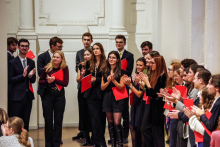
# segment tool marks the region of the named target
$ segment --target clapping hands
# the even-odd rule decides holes
[[[47,79],[46,77],[48,83],[50,83],[54,82],[55,78],[54,76],[50,77],[51,76],[47,75]]]

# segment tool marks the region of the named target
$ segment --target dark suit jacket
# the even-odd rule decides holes
[[[14,56],[11,56],[11,54],[7,52],[7,56],[8,62],[13,59],[14,59]]]
[[[51,60],[50,53],[49,55],[48,51],[47,51],[43,53],[38,56],[37,63],[37,69],[39,77],[40,77],[42,69],[45,67],[43,66],[46,66]],[[39,83],[38,88],[38,94],[42,96],[44,91],[45,87],[44,85],[40,85]]]
[[[126,58],[127,62],[127,68],[125,72],[126,75],[130,77],[131,77],[132,72],[133,70],[134,62],[134,58],[133,54],[129,52],[126,50],[124,50],[124,52],[121,58],[121,60],[122,60]]]
[[[25,78],[23,75],[23,71],[24,71],[23,67],[21,63],[21,61],[17,55],[17,57],[10,61],[9,63],[9,67],[8,78],[9,84],[11,84],[10,98],[11,101],[21,101],[25,97],[27,90],[28,92],[28,98],[33,101],[34,97],[33,93],[29,90],[29,80],[30,82],[30,83],[34,83],[36,80],[36,74],[34,74],[30,79],[28,76],[29,72],[35,68],[35,62],[32,60],[28,58],[27,59],[27,65],[29,65],[27,72],[27,74]]]
[[[102,99],[102,94],[103,94],[101,89],[101,85],[102,73],[98,70],[101,68],[98,68],[97,70],[96,77],[95,74],[93,71],[92,76],[97,78],[96,79],[96,81],[92,83],[92,87],[84,92],[84,97],[87,98],[90,96],[91,91],[96,91],[97,94],[99,99]],[[86,69],[85,76],[89,75],[90,74],[92,73],[88,70],[90,66],[90,62],[88,60],[86,64]]]
[[[77,51],[76,58],[76,64],[75,68],[76,72],[78,72],[79,64],[79,63],[84,61],[84,49],[80,49],[82,50]]]

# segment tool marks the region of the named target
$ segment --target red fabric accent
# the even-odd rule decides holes
[[[31,83],[30,82],[29,80],[29,90],[34,94],[33,88]]]
[[[133,103],[134,92],[132,92],[129,94],[130,98],[130,105],[134,104]]]

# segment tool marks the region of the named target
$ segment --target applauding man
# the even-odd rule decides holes
[[[35,66],[35,62],[32,60],[26,57],[26,55],[29,49],[29,41],[26,39],[20,39],[18,43],[19,54],[16,58],[12,59],[9,63],[9,67],[8,78],[9,84],[11,84],[11,88],[9,102],[10,109],[9,112],[9,117],[11,117],[16,116],[21,118],[24,122],[24,128],[29,131],[29,123],[32,106],[32,100],[34,99],[34,95],[32,90],[31,89],[31,83],[35,83],[36,77],[35,73],[36,71]]]

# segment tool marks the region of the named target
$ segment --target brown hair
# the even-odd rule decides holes
[[[54,37],[52,38],[51,38],[49,42],[50,47],[51,49],[53,44],[55,47],[57,43],[63,44],[62,38],[61,40],[59,37]]]
[[[94,47],[95,45],[99,46],[101,53],[100,62],[99,67],[100,67],[99,71],[101,72],[105,69],[106,63],[106,58],[105,54],[104,49],[101,43],[96,43],[92,46]],[[95,71],[95,66],[96,62],[97,62],[93,51],[92,54],[90,61],[90,69],[89,69],[91,73]]]
[[[93,37],[91,33],[87,32],[82,35],[82,40],[84,36],[87,36],[91,38],[92,41],[93,39]]]
[[[90,52],[91,56],[92,54],[92,49],[85,49],[84,53],[86,51]],[[86,61],[85,61],[81,63],[82,66],[86,66]]]
[[[210,71],[204,68],[199,68],[198,70],[197,68],[198,75],[198,79],[201,79],[199,78],[203,79],[205,85],[207,85],[211,77],[211,75]]]
[[[14,43],[18,44],[18,42],[17,38],[13,37],[8,37],[7,40],[7,46],[9,46]]]
[[[214,96],[209,94],[208,91],[208,90],[206,87],[202,89],[201,94],[203,102],[203,104],[201,104],[199,104],[199,107],[202,108],[202,105],[203,105],[205,111],[206,113],[207,109],[210,109],[214,101]]]
[[[153,51],[149,52],[149,53],[152,58],[158,56],[160,56],[160,53],[156,51]]]
[[[177,84],[174,79],[174,78],[167,77],[166,87],[172,89],[172,86],[173,88],[176,84],[177,86]],[[172,63],[171,64],[172,68],[173,66],[173,72],[176,71],[178,71],[181,66],[182,65],[178,62],[174,62]]]
[[[212,75],[211,78],[211,83],[214,87],[218,87],[220,90],[220,74],[215,74],[217,75]]]
[[[197,62],[193,59],[189,59],[187,58],[181,61],[181,66],[182,64],[184,68],[186,68],[193,64],[197,64]]]
[[[152,70],[149,76],[150,82],[151,87],[154,88],[156,85],[157,81],[160,75],[161,76],[163,74],[165,74],[167,78],[167,73],[165,60],[164,60],[163,56],[157,56],[152,58],[154,59],[154,60],[156,64],[156,68],[153,72]]]
[[[141,44],[141,48],[145,48],[143,47],[148,46],[149,49],[152,49],[153,45],[150,41],[145,41]]]
[[[117,39],[123,39],[125,43],[126,41],[126,39],[124,35],[118,35],[115,37],[115,41]]]
[[[18,138],[19,143],[23,145],[23,146],[30,147],[31,147],[31,145],[29,141],[28,140],[29,135],[28,134],[27,130],[24,129],[24,123],[22,119],[18,117],[13,117],[9,118],[8,124],[8,128],[12,128],[14,132],[14,133],[19,135]]]
[[[0,123],[5,124],[6,124],[9,118],[7,114],[4,109],[0,108]]]

